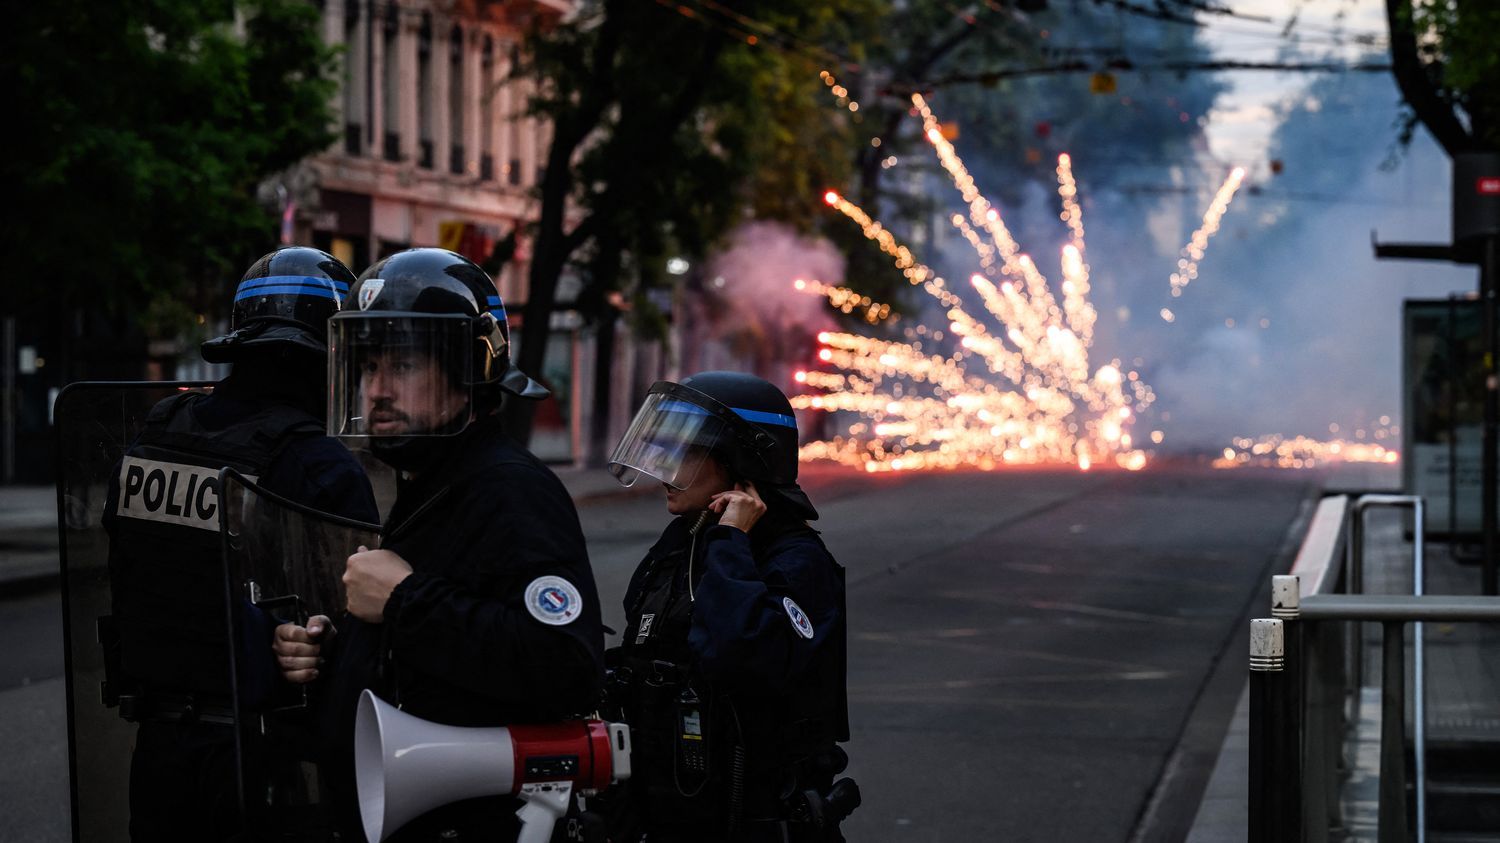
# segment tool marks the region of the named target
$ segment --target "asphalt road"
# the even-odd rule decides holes
[[[1295,546],[1294,523],[1318,480],[1310,474],[1154,468],[1138,474],[1056,471],[867,476],[829,470],[811,471],[807,486],[824,515],[818,525],[832,551],[849,570],[851,767],[865,802],[844,827],[851,841],[1117,841],[1178,839],[1193,814],[1243,680],[1242,615],[1266,595],[1270,570]],[[0,800],[8,806],[0,840],[67,840],[66,776],[57,595],[53,591],[0,601],[0,739]],[[667,520],[659,499],[650,492],[589,502],[580,508],[609,626],[621,628],[620,596],[637,561]]]

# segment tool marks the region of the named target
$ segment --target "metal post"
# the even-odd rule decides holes
[[[14,483],[16,473],[15,462],[15,449],[19,400],[16,381],[18,363],[16,353],[16,317],[7,316],[0,320],[0,375],[0,483]]]
[[[1305,656],[1303,627],[1298,621],[1300,602],[1300,578],[1295,575],[1277,575],[1272,578],[1272,616],[1282,621],[1285,659],[1283,678],[1285,690],[1282,696],[1281,729],[1276,739],[1282,745],[1281,756],[1289,762],[1284,775],[1277,777],[1283,784],[1278,790],[1287,797],[1285,806],[1287,828],[1296,829],[1296,840],[1304,839],[1303,817],[1304,813],[1305,706],[1304,697],[1306,692],[1304,662]]]
[[[1351,593],[1362,593],[1354,590],[1353,584],[1363,568],[1364,511],[1370,506],[1411,506],[1413,511],[1413,596],[1422,596],[1425,592],[1425,502],[1420,495],[1363,495],[1354,503],[1349,538],[1351,550],[1350,567]],[[1413,651],[1414,669],[1414,765],[1417,821],[1416,830],[1418,843],[1425,843],[1426,796],[1425,731],[1425,669],[1423,625],[1419,622],[1414,625]],[[1356,671],[1363,667],[1356,661]],[[1362,575],[1358,579],[1362,586]]]
[[[1413,658],[1414,698],[1414,760],[1416,785],[1417,843],[1426,843],[1426,834],[1425,689],[1424,624],[1417,621],[1414,625]],[[1425,592],[1425,555],[1424,551],[1425,519],[1424,501],[1418,496],[1413,504],[1414,514],[1414,596],[1423,596]]]
[[[1459,356],[1459,345],[1457,339],[1457,296],[1451,293],[1448,300],[1448,358],[1453,369],[1448,373],[1449,383],[1447,387],[1449,424],[1448,441],[1449,470],[1448,475],[1448,540],[1450,548],[1456,549],[1458,542],[1457,519],[1458,500],[1457,495],[1457,445],[1458,417],[1457,410],[1459,373],[1457,363]]]
[[[1381,720],[1378,826],[1377,843],[1407,843],[1407,822],[1404,747],[1404,692],[1405,654],[1403,624],[1398,621],[1383,622]]]
[[[1294,831],[1285,821],[1285,799],[1281,779],[1290,766],[1285,756],[1285,742],[1279,739],[1282,724],[1278,722],[1284,692],[1285,654],[1283,621],[1279,619],[1256,619],[1251,621],[1249,671],[1249,843],[1284,843]]]
[[[1497,523],[1497,451],[1497,436],[1500,426],[1500,379],[1496,370],[1497,359],[1500,355],[1500,333],[1497,329],[1497,307],[1496,274],[1500,267],[1497,263],[1497,238],[1492,235],[1484,238],[1480,278],[1483,340],[1484,344],[1483,363],[1485,382],[1482,447],[1481,497],[1484,556],[1482,566],[1482,594],[1489,595],[1500,593],[1497,589],[1497,555],[1500,551],[1500,527]]]

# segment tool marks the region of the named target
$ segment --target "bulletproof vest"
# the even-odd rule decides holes
[[[284,404],[266,403],[251,414],[219,430],[206,431],[195,421],[191,408],[206,395],[187,393],[159,402],[148,415],[141,435],[122,457],[104,518],[111,532],[110,569],[113,613],[120,638],[122,668],[127,677],[146,690],[228,697],[230,689],[224,574],[220,529],[219,471],[228,466],[253,479],[262,475],[289,442],[323,434],[323,426],[306,412]]]

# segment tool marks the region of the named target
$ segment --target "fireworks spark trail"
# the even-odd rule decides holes
[[[973,247],[980,258],[980,265],[986,275],[993,277],[996,273],[995,262],[996,249],[984,241],[963,216],[955,213],[950,217],[950,222]]]
[[[970,211],[970,219],[974,225],[987,231],[998,248],[1005,272],[1020,280],[1025,280],[1017,261],[1020,251],[1019,246],[1005,225],[998,211],[978,190],[974,180],[967,170],[952,144],[943,136],[940,123],[922,96],[913,93],[912,100],[922,118],[925,138],[934,148],[944,169],[949,173]]]
[[[1326,440],[1300,435],[1292,437],[1269,435],[1257,438],[1237,437],[1212,464],[1215,468],[1267,467],[1297,469],[1311,469],[1336,463],[1367,463],[1394,464],[1400,461],[1400,451],[1379,443],[1399,440],[1400,427],[1391,424],[1390,416],[1383,416],[1377,421],[1353,430],[1353,438],[1336,437]],[[1330,424],[1329,434],[1340,433],[1339,424]]]
[[[1208,242],[1219,229],[1221,220],[1245,176],[1244,168],[1235,167],[1218,190],[1200,225],[1180,252],[1177,269],[1169,278],[1172,297],[1180,297],[1185,287],[1198,276],[1197,268],[1204,255]]]
[[[1252,466],[1303,469],[1309,469],[1340,462],[1395,464],[1400,460],[1399,452],[1379,444],[1338,439],[1324,441],[1304,436],[1285,438],[1278,435],[1263,437],[1258,440],[1237,440],[1238,447],[1226,447],[1221,455],[1212,462],[1213,467],[1224,469]]]
[[[1064,308],[1069,328],[1080,337],[1085,346],[1091,346],[1093,328],[1096,321],[1096,313],[1088,299],[1090,289],[1089,268],[1086,262],[1086,247],[1081,205],[1077,200],[1077,185],[1072,172],[1071,156],[1064,152],[1058,156],[1057,174],[1059,183],[1058,192],[1064,206],[1059,218],[1069,226],[1071,241],[1062,248],[1062,261]]]
[[[863,296],[851,288],[827,285],[815,280],[795,279],[792,287],[799,292],[825,297],[833,307],[847,314],[861,310],[867,323],[875,324],[888,320],[893,322],[899,320],[899,314],[893,314],[891,305],[874,301],[868,296]]]
[[[946,320],[940,327],[920,324],[905,329],[905,342],[834,331],[820,333],[816,367],[796,373],[796,380],[810,390],[791,399],[796,409],[859,415],[838,435],[803,446],[801,458],[834,460],[874,472],[969,466],[987,469],[1006,465],[1067,462],[1086,470],[1108,463],[1129,470],[1143,469],[1149,456],[1137,446],[1130,428],[1157,397],[1136,371],[1124,372],[1118,359],[1094,367],[1090,359],[1096,313],[1089,300],[1090,282],[1081,206],[1069,155],[1057,159],[1058,193],[1069,238],[1060,251],[1061,304],[1038,266],[1023,252],[994,205],[983,196],[925,99],[913,94],[914,113],[921,117],[924,135],[967,206],[968,214],[953,214],[949,220],[979,256],[979,270],[968,279],[973,292],[960,295],[870,214],[832,190],[825,194],[825,202],[860,227],[863,235],[891,257],[908,281],[941,302]],[[802,293],[826,297],[832,306],[878,324],[892,310],[851,288],[798,279],[793,286]],[[1213,233],[1244,173],[1236,169],[1183,253],[1196,262]],[[965,304],[965,296],[983,305],[977,316]],[[1161,431],[1152,431],[1151,442],[1161,444]]]

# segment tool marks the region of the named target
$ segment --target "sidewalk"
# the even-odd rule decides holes
[[[1467,741],[1500,741],[1500,670],[1492,656],[1498,639],[1494,632],[1476,624],[1426,624],[1428,757],[1436,746]],[[1345,739],[1352,768],[1341,793],[1348,842],[1373,843],[1378,799],[1379,729],[1379,641],[1377,624],[1366,629],[1364,684],[1360,695],[1359,718]],[[1191,843],[1228,843],[1248,838],[1248,692],[1242,693],[1187,840]],[[1366,565],[1367,590],[1371,593],[1412,593],[1412,544],[1404,537],[1399,514],[1370,515]],[[1446,546],[1429,542],[1425,547],[1427,594],[1478,594],[1479,567],[1456,563]],[[1408,676],[1408,741],[1411,733],[1411,680]],[[1429,804],[1440,788],[1429,781]],[[1441,773],[1429,763],[1430,772]]]
[[[56,581],[58,574],[58,540],[56,510],[56,489],[51,486],[0,486],[0,590],[7,591],[43,586]]]

